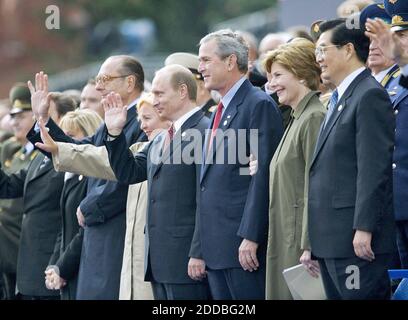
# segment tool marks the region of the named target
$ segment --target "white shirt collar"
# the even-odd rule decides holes
[[[408,77],[408,64],[406,65],[401,68],[402,74],[406,77]]]
[[[360,67],[347,76],[340,84],[337,88],[338,94],[338,101],[340,100],[342,96],[345,92],[349,86],[358,75],[363,72],[366,68],[364,67]]]
[[[195,108],[185,114],[175,121],[173,124],[175,131],[174,133],[176,133],[189,118],[198,111],[200,110],[200,107],[195,107]]]
[[[136,106],[139,100],[140,100],[140,96],[134,100],[127,106],[127,110],[128,110],[132,107],[135,107],[136,109]]]
[[[384,70],[379,72],[379,73],[375,75],[373,73],[373,75],[378,82],[381,83],[384,78],[385,78],[388,73],[395,65],[392,65],[392,66]]]
[[[25,146],[24,145],[25,151],[25,153],[23,154],[27,155],[31,153],[34,149],[34,145],[30,142],[27,142]]]

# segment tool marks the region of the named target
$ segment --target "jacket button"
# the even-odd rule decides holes
[[[151,203],[155,203],[155,200],[153,199],[151,199]]]
[[[396,116],[399,112],[397,108],[394,112],[394,113]]]
[[[205,187],[203,187],[205,186],[201,187],[201,191],[204,192],[205,191]]]
[[[396,169],[397,166],[394,162],[392,165],[392,169]]]

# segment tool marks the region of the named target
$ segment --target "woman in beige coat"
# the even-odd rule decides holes
[[[150,283],[144,281],[144,230],[146,214],[147,194],[147,181],[141,183],[130,185],[127,199],[126,222],[126,232],[124,250],[121,274],[119,300],[149,300],[153,299],[152,291]],[[53,160],[54,166],[57,171],[67,171],[108,180],[116,180],[115,176],[110,166],[107,152],[105,147],[96,147],[92,145],[78,145],[66,143],[54,142],[51,137],[42,131],[43,140],[48,149],[45,149],[53,154]],[[161,130],[166,129],[171,125],[167,122],[160,119],[156,111],[153,107],[153,99],[151,94],[145,94],[140,100],[137,106],[141,127],[151,141]],[[131,151],[135,153],[142,149],[145,143],[136,143],[130,147]]]
[[[269,226],[266,272],[266,299],[292,299],[291,295],[282,275],[282,271],[287,268],[298,265],[300,259],[311,274],[318,277],[318,265],[311,260],[307,229],[308,168],[312,157],[322,121],[325,115],[325,109],[319,100],[317,89],[320,82],[320,69],[315,60],[315,47],[313,43],[304,39],[297,38],[268,53],[264,61],[265,68],[269,74],[271,88],[278,94],[279,103],[291,106],[292,110],[290,122],[275,153],[270,165],[270,193]]]

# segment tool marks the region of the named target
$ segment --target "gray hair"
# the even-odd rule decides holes
[[[242,36],[235,32],[229,29],[224,29],[209,34],[201,39],[199,45],[206,43],[212,40],[215,40],[217,47],[216,54],[222,59],[224,59],[232,54],[234,54],[237,58],[237,62],[238,68],[242,73],[246,73],[248,69],[248,57],[249,47],[247,43]]]

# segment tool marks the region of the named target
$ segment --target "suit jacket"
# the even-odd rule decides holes
[[[390,100],[385,90],[370,74],[369,70],[364,70],[349,86],[339,101],[334,112],[319,136],[310,169],[309,184],[309,235],[312,252],[315,256],[323,258],[340,258],[355,257],[353,242],[355,230],[372,232],[372,250],[377,254],[395,251],[395,240],[392,195],[392,155],[394,144],[394,135],[395,121]]]
[[[392,79],[388,87],[388,93],[393,104],[395,118],[396,122],[395,141],[395,146],[393,156],[393,173],[394,207],[395,219],[398,221],[404,221],[408,220],[408,88],[404,88],[399,84],[401,75],[399,77]]]
[[[39,154],[30,164],[28,169],[24,169],[16,174],[6,175],[1,169],[0,174],[0,198],[14,198],[23,197],[23,204],[25,217],[23,219],[17,265],[17,285],[19,292],[25,295],[42,296],[49,296],[60,295],[55,291],[51,291],[46,288],[44,284],[44,271],[53,252],[55,242],[61,227],[60,204],[60,196],[63,185],[63,174],[55,172],[52,165],[52,161],[48,161],[44,166],[41,166],[45,155]]]
[[[200,178],[200,234],[202,253],[207,265],[213,269],[219,269],[241,267],[238,258],[238,249],[243,239],[248,239],[259,243],[258,257],[261,261],[265,261],[266,242],[268,229],[269,187],[269,164],[283,133],[283,127],[281,115],[276,104],[269,95],[259,89],[252,86],[249,81],[245,80],[231,101],[221,119],[219,129],[224,130],[230,129],[238,137],[238,129],[258,129],[258,173],[251,178],[248,168],[249,161],[245,160],[245,163],[228,163],[228,159],[224,158],[224,164],[210,164],[208,160],[202,167]],[[255,146],[250,144],[249,133],[247,130],[244,146],[238,144],[230,138],[223,144],[217,139],[214,143],[215,152],[205,156],[214,159],[224,151],[224,157],[233,152],[237,159],[238,150],[243,148],[247,157],[254,150]],[[207,133],[205,145],[207,145],[210,129]],[[214,121],[215,114],[210,121]]]
[[[180,163],[176,163],[178,156],[185,152],[193,152],[200,151],[202,146],[201,142],[204,131],[208,126],[208,120],[201,111],[197,111],[189,118],[176,133],[170,144],[161,156],[160,161],[155,161],[156,155],[160,155],[165,141],[166,133],[160,134],[139,153],[134,158],[124,144],[123,135],[111,142],[106,142],[110,163],[118,180],[129,184],[141,182],[147,179],[148,183],[148,203],[145,236],[145,280],[149,281],[154,280],[161,283],[180,284],[186,284],[201,283],[192,280],[187,273],[189,257],[201,258],[201,252],[198,240],[198,233],[193,240],[196,224],[197,194],[196,190],[200,169],[200,165],[195,162],[185,163],[182,158]],[[188,149],[190,133],[197,133],[198,129],[199,136],[195,150]]]
[[[88,179],[87,195],[81,202],[80,207],[85,219],[86,226],[84,232],[77,291],[77,299],[118,299],[122,258],[126,224],[125,215],[128,186],[117,182],[92,178]],[[50,119],[47,125],[50,134],[56,141],[80,144],[90,144],[102,147],[107,130],[105,124],[101,126],[93,136],[79,141],[74,140],[64,134],[62,130]],[[135,107],[131,107],[128,111],[126,124],[123,130],[127,147],[134,143],[139,139],[145,139],[137,120]],[[35,131],[34,126],[28,135],[29,140],[34,143],[41,140],[40,133]]]

